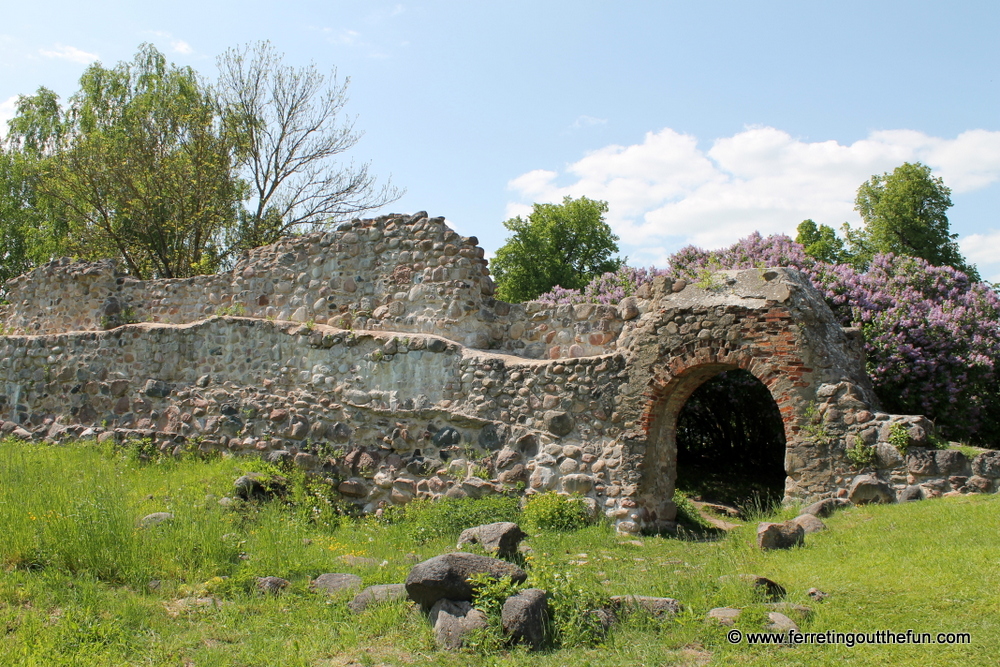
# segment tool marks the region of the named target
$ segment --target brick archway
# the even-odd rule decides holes
[[[810,385],[802,379],[811,369],[807,368],[792,348],[762,350],[756,346],[735,350],[708,344],[695,350],[693,354],[663,357],[654,370],[647,394],[648,400],[640,421],[645,437],[645,450],[636,497],[642,514],[641,523],[648,528],[659,528],[676,517],[676,508],[672,500],[677,476],[677,427],[679,415],[690,397],[699,387],[721,372],[736,370],[747,371],[767,388],[778,408],[784,427],[786,450],[802,445],[801,426],[806,417],[804,403],[795,397],[802,389]]]

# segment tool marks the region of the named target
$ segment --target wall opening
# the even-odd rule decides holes
[[[676,426],[676,488],[700,499],[737,507],[770,506],[781,502],[784,492],[785,430],[779,409],[767,387],[749,372],[738,368],[717,373],[694,390],[678,414]]]

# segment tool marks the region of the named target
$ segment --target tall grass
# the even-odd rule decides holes
[[[472,523],[517,517],[518,507],[509,499],[413,505],[382,520],[345,518],[323,499],[294,491],[287,500],[226,509],[216,499],[231,492],[234,478],[261,464],[245,459],[139,461],[121,451],[85,444],[58,447],[0,441],[0,629],[0,665],[330,665],[345,664],[496,665],[769,664],[834,665],[995,665],[1000,636],[999,495],[952,498],[902,505],[853,507],[826,519],[828,530],[808,536],[803,548],[763,553],[754,546],[755,520],[792,516],[796,509],[757,510],[752,520],[716,541],[624,537],[604,523],[570,531],[529,528],[528,584],[549,588],[563,625],[556,636],[562,646],[528,656],[523,650],[450,654],[436,649],[425,617],[404,602],[375,607],[356,617],[344,605],[350,594],[330,597],[309,591],[308,580],[326,571],[360,574],[365,585],[402,582],[415,562],[454,549],[458,532]],[[722,605],[744,608],[746,630],[765,615],[764,601],[742,575],[768,576],[787,588],[787,602],[811,605],[814,614],[799,624],[803,632],[898,630],[972,632],[972,646],[835,646],[753,647],[728,644],[724,629],[704,621],[708,610]],[[677,598],[685,609],[668,620],[628,614],[603,637],[591,634],[589,608],[612,595],[651,595]],[[254,593],[255,576],[280,575],[293,583],[281,597]],[[156,510],[173,512],[173,521],[142,529],[138,520]],[[195,596],[214,596],[216,603],[200,606],[182,604]],[[806,597],[810,586],[830,594],[821,604]]]

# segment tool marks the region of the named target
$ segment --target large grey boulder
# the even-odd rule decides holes
[[[855,478],[851,485],[848,495],[852,503],[859,505],[870,503],[877,503],[888,504],[896,502],[896,495],[891,485],[879,479],[873,475],[862,475]]]
[[[429,616],[433,627],[436,642],[443,648],[454,650],[462,647],[465,635],[477,629],[485,629],[488,625],[487,618],[483,612],[472,607],[471,603],[464,601],[455,601],[447,599],[441,599],[432,606]]]
[[[503,605],[501,618],[503,630],[515,642],[523,642],[527,644],[534,650],[538,650],[542,647],[544,640],[544,629],[547,618],[548,610],[546,591],[535,588],[523,590],[508,598]]]
[[[404,584],[384,584],[380,585],[369,586],[356,595],[347,605],[349,609],[355,613],[361,613],[367,609],[371,605],[401,600],[406,599],[407,595]]]
[[[760,549],[765,550],[786,549],[802,545],[804,541],[805,531],[802,526],[791,520],[781,523],[760,522],[757,529],[757,543]]]
[[[412,569],[406,580],[405,585],[408,597],[426,608],[431,607],[434,603],[443,598],[455,601],[472,601],[473,589],[468,581],[469,577],[478,574],[486,574],[496,579],[508,576],[516,583],[523,583],[528,576],[521,568],[502,560],[474,554],[462,553],[452,553],[435,557],[418,564]]]
[[[464,530],[459,537],[457,548],[461,548],[468,544],[479,544],[488,552],[496,554],[502,557],[510,557],[516,554],[518,545],[528,535],[514,522],[497,522],[478,526]]]

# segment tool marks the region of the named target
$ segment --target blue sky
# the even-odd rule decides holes
[[[931,166],[954,191],[950,220],[968,257],[991,279],[1000,281],[1000,77],[1000,5],[988,2],[678,2],[347,2],[179,2],[72,2],[18,3],[0,10],[0,120],[11,116],[15,97],[45,85],[68,97],[86,65],[96,59],[109,66],[132,57],[141,42],[151,41],[175,63],[192,66],[207,78],[215,78],[215,57],[229,47],[267,38],[293,66],[313,63],[351,78],[349,110],[365,135],[350,155],[407,192],[390,210],[444,215],[459,232],[477,236],[490,253],[504,242],[506,217],[529,211],[531,203],[582,195],[610,201],[609,219],[631,264],[663,264],[670,253],[689,243],[718,248],[754,231],[791,233],[805,216],[833,226],[859,222],[852,203],[857,186],[871,175],[917,159]]]

